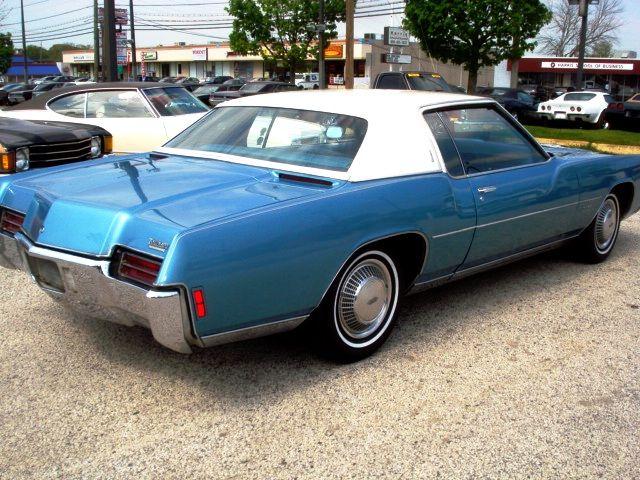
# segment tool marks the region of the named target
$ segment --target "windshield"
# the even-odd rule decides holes
[[[449,91],[451,90],[449,86],[439,74],[407,73],[406,77],[412,90],[437,91]]]
[[[590,93],[569,93],[565,95],[564,100],[567,101],[588,101],[596,97],[596,94]]]
[[[220,84],[215,84],[217,85],[206,85],[198,87],[193,93],[196,95],[206,94],[215,92],[216,91],[220,88]]]
[[[173,116],[206,112],[208,109],[204,104],[185,89],[180,87],[154,88],[143,91],[146,96],[161,116]]]
[[[190,127],[165,145],[168,147],[207,152],[214,152],[306,167],[339,171],[348,170],[363,140],[367,129],[367,122],[363,119],[355,117],[314,111],[269,107],[231,107],[218,107],[202,120]]]

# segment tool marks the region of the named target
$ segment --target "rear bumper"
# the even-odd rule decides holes
[[[72,310],[83,315],[129,326],[139,325],[150,329],[155,339],[164,346],[181,353],[191,353],[189,317],[185,298],[180,289],[160,290],[147,290],[118,280],[109,275],[109,261],[86,258],[35,246],[23,234],[18,234],[14,237],[0,233],[0,266],[12,269],[19,269],[27,272],[38,285],[42,289],[54,299]],[[51,275],[55,273],[56,268],[60,275]],[[198,343],[195,339],[191,343]]]

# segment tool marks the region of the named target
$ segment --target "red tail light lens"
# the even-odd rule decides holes
[[[572,112],[575,111],[575,107],[571,106],[573,107],[570,107],[570,109]]]
[[[2,210],[0,215],[0,230],[13,234],[19,232],[21,228],[24,221],[25,216],[21,214],[7,210]]]
[[[619,110],[623,110],[624,109],[624,105],[623,103],[619,103],[618,102],[617,107]]]
[[[161,266],[161,261],[148,258],[134,253],[126,252],[121,253],[117,274],[120,278],[127,279],[150,286],[154,284],[157,279]]]
[[[580,112],[582,111],[582,108],[581,107],[577,107],[577,111]]]
[[[197,317],[202,318],[206,316],[207,312],[203,289],[197,288],[192,290],[192,295]]]

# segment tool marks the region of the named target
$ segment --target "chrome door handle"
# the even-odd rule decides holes
[[[496,187],[492,186],[489,186],[485,187],[481,187],[477,189],[478,192],[482,194],[496,191]]]

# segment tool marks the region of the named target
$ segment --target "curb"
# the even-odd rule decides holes
[[[537,141],[540,143],[560,145],[566,147],[588,149],[602,153],[613,154],[640,154],[640,146],[605,144],[586,141],[572,140],[566,140],[536,137]]]

